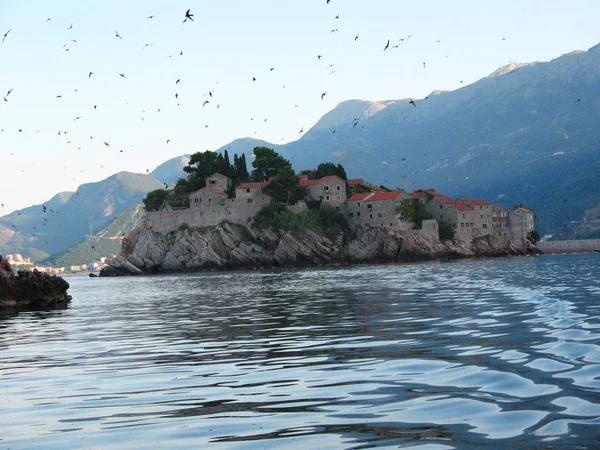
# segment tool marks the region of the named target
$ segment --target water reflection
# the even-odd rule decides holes
[[[598,436],[600,360],[598,302],[600,294],[599,269],[595,255],[557,255],[553,257],[285,271],[263,271],[115,279],[73,279],[69,310],[9,317],[0,322],[0,366],[2,370],[0,421],[10,424],[0,441],[8,446],[63,448],[75,442],[82,447],[198,447],[204,444],[319,448],[411,445],[424,448],[467,448],[483,444],[506,448],[580,445],[593,447]]]

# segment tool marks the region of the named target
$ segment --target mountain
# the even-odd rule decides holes
[[[183,170],[184,167],[188,165],[191,155],[187,154],[170,159],[163,163],[153,170],[150,174],[161,182],[166,184],[172,186],[176,183],[178,179],[186,175]]]
[[[435,91],[411,105],[408,99],[379,101],[353,100],[340,103],[297,141],[281,146],[266,143],[262,144],[276,149],[291,160],[296,170],[314,168],[319,162],[330,161],[344,165],[350,177],[364,177],[372,183],[408,189],[433,187],[451,196],[466,195],[485,198],[508,207],[521,202],[536,210],[538,229],[543,233],[555,231],[566,221],[582,217],[585,211],[600,205],[600,160],[598,153],[600,142],[600,44],[585,52],[575,51],[550,61],[521,64],[513,63],[472,84],[451,92]],[[251,153],[254,140],[238,141],[237,152]]]
[[[99,182],[85,184],[80,186],[75,193],[64,193],[58,194],[42,205],[32,206],[0,218],[0,250],[1,254],[20,253],[39,261],[55,253],[63,251],[85,239],[88,235],[105,227],[126,210],[141,203],[147,192],[163,187],[162,183],[153,176],[126,172],[120,172]]]

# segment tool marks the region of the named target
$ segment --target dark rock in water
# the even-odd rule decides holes
[[[535,247],[530,248],[528,243],[511,243],[507,246],[490,236],[473,242],[441,242],[437,235],[437,227],[433,231],[404,229],[368,228],[350,237],[342,233],[336,238],[331,239],[309,230],[302,232],[277,232],[224,222],[218,225],[200,228],[182,227],[169,233],[161,233],[146,227],[144,222],[123,240],[121,252],[100,272],[100,276],[140,275],[162,273],[283,267],[320,266],[334,264],[406,262],[491,256],[525,255],[535,251]]]
[[[91,277],[97,277],[99,276],[93,273],[89,273],[90,274],[87,276]]]
[[[53,307],[64,306],[71,301],[71,296],[66,293],[70,285],[63,279],[54,275],[49,275],[36,270],[32,271],[18,271],[16,276],[12,271],[9,263],[0,254],[0,307],[34,308],[45,307]]]

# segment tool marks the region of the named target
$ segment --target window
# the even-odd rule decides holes
[[[361,207],[359,206],[361,205],[359,201],[357,204],[357,207]]]
[[[209,199],[208,199],[210,203],[212,200],[210,197]]]
[[[330,186],[326,185],[325,184],[324,189],[327,193],[329,191],[329,187]]]
[[[360,212],[358,212],[356,213],[357,217],[360,217]]]
[[[195,198],[194,201],[195,203],[199,203],[199,200],[201,199]]]
[[[464,213],[462,214],[463,218],[465,218],[465,214]]]
[[[337,200],[341,200],[341,196],[339,194],[337,197]]]
[[[459,224],[461,225],[461,228],[464,228],[464,223]]]
[[[353,211],[352,213],[351,211],[349,214],[349,217],[353,217],[354,215]]]
[[[381,218],[383,217],[383,214],[382,213],[378,213],[378,217]]]
[[[341,186],[340,185],[336,185],[336,191],[340,191],[341,190]]]
[[[486,229],[487,229],[487,224],[483,224],[482,227]]]
[[[253,199],[252,198],[248,198],[247,201],[248,205],[249,204],[253,203]]]
[[[369,214],[369,218],[372,219],[373,218],[373,214]]]
[[[482,208],[484,207],[480,206],[480,210],[484,209]]]
[[[327,200],[325,201],[330,201],[330,197],[328,194],[325,199]]]
[[[249,193],[250,193],[250,188],[246,188],[246,192]]]
[[[480,218],[483,219],[484,217],[484,215],[481,215]]]
[[[216,180],[211,180],[213,179],[209,180],[209,184],[213,185],[216,184]]]
[[[443,209],[443,205],[440,205],[440,209]]]
[[[367,209],[372,210],[372,204],[367,204]]]

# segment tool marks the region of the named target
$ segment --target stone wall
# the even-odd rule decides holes
[[[545,253],[581,252],[592,251],[600,248],[600,239],[588,239],[586,240],[575,240],[553,241],[544,241],[537,244],[538,248]]]
[[[176,230],[181,226],[185,224],[191,227],[204,227],[213,226],[224,221],[244,225],[250,222],[253,217],[267,204],[272,200],[267,194],[263,196],[256,196],[252,198],[253,202],[249,204],[247,198],[233,199],[225,199],[223,205],[214,205],[210,206],[178,210],[167,210],[147,213],[147,228],[162,233],[168,233]]]

